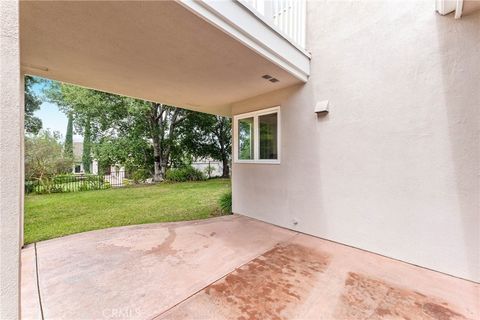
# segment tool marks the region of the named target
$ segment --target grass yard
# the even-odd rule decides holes
[[[221,214],[218,202],[221,196],[230,191],[230,179],[214,179],[200,182],[166,183],[155,185],[69,193],[62,193],[43,195],[29,195],[25,197],[25,244],[81,232],[118,226],[149,223],[203,219]]]

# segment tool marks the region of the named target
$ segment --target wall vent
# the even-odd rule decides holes
[[[273,83],[281,81],[277,79],[270,75],[266,74],[262,76],[262,78],[269,81]]]

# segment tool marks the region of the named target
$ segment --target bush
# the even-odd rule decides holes
[[[55,184],[59,184],[75,182],[80,181],[101,182],[103,182],[103,177],[99,176],[100,175],[88,174],[77,175],[71,174],[61,174],[63,175],[58,175],[53,178],[53,183]]]
[[[45,178],[41,180],[25,181],[25,193],[31,193],[41,194],[56,193],[71,192],[95,190],[103,190],[111,187],[110,183],[104,181],[103,177],[89,174],[80,176],[70,175],[62,175],[56,176],[51,179]]]
[[[232,191],[229,191],[229,192],[222,195],[219,201],[220,208],[222,212],[223,213],[227,214],[231,214],[232,212]]]
[[[201,181],[206,180],[206,177],[201,171],[194,168],[190,166],[189,167],[169,169],[166,173],[166,179],[170,181],[176,182],[195,181]]]
[[[137,184],[131,179],[124,178],[123,181],[123,185],[126,186],[131,186],[135,184]]]
[[[35,188],[37,184],[35,181],[25,181],[25,193],[31,193],[35,191]]]
[[[151,174],[149,170],[143,169],[139,169],[135,171],[134,171],[131,177],[134,183],[137,183],[144,182],[148,179],[151,178]]]
[[[91,174],[86,174],[81,176],[80,175],[80,180],[92,182],[99,182],[103,183],[104,180],[102,176]]]
[[[57,185],[53,185],[49,188],[48,193],[61,193],[65,191],[61,188],[62,187]]]
[[[69,182],[76,181],[76,176],[72,174],[61,174],[63,175],[58,175],[54,176],[53,181],[53,182],[58,184],[59,183],[67,183]]]
[[[92,185],[87,182],[82,182],[84,183],[81,183],[78,187],[77,191],[88,191],[92,189]]]

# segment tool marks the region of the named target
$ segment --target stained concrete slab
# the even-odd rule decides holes
[[[303,234],[299,234],[288,241],[277,246],[273,249],[211,285],[192,297],[154,319],[297,319],[403,319],[448,320],[479,319],[479,285],[474,283],[442,274],[357,249]]]
[[[296,233],[240,216],[227,216],[206,220],[187,222],[142,225],[107,229],[74,235],[38,243],[37,248],[40,288],[45,319],[149,319],[159,314],[245,263],[268,250],[277,243],[286,241]],[[32,300],[38,298],[33,295],[29,297],[24,296],[24,305],[33,307]],[[31,312],[27,309],[25,315]]]
[[[37,248],[40,287],[45,319],[297,319],[439,319],[452,320],[480,318],[479,285],[432,271],[332,242],[280,228],[246,217],[235,215],[200,221],[143,225],[94,231],[38,243]],[[37,293],[32,288],[32,250],[28,247],[23,253],[22,274],[26,281],[22,281],[22,310],[24,319],[37,319],[39,306]]]

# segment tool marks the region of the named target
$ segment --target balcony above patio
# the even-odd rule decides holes
[[[100,90],[210,113],[230,115],[230,104],[245,99],[307,81],[309,75],[310,57],[304,48],[305,36],[305,1],[291,2],[289,6],[278,6],[274,8],[258,2],[229,1],[197,1],[169,2],[165,1],[91,2],[47,2],[21,1],[20,9],[21,66],[24,73],[62,81]]]

